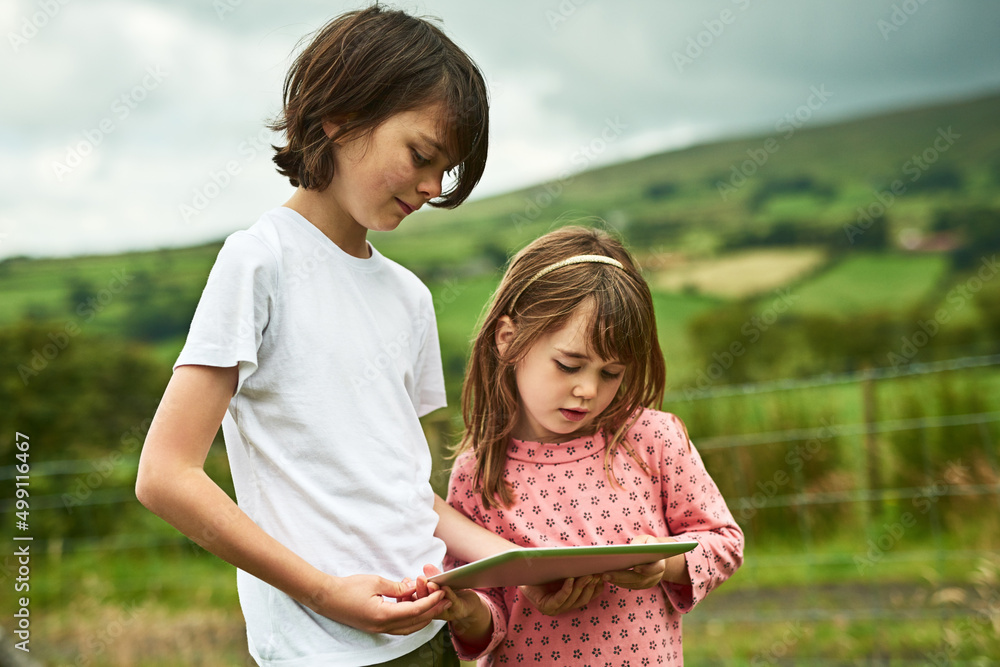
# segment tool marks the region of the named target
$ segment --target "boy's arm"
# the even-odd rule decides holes
[[[280,590],[323,616],[370,633],[407,634],[418,631],[450,605],[441,591],[418,601],[388,602],[382,596],[401,598],[411,596],[415,587],[369,574],[338,578],[321,572],[265,532],[204,472],[204,462],[237,384],[237,367],[181,366],[174,372],[152,422],[140,457],[136,494],[142,504],[210,552]]]

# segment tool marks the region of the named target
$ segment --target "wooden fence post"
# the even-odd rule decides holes
[[[870,501],[869,506],[872,518],[881,516],[882,508],[879,453],[878,448],[878,437],[876,432],[877,414],[877,399],[875,391],[875,381],[873,376],[870,372],[866,372],[866,376],[862,382],[863,418],[865,426],[865,434],[864,438],[866,455],[867,479]]]

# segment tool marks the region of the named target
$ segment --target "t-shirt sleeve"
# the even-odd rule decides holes
[[[675,609],[686,614],[712,590],[731,576],[743,561],[744,536],[726,504],[717,486],[706,469],[698,452],[691,443],[684,428],[674,415],[664,414],[666,440],[662,443],[662,458],[660,464],[660,478],[667,525],[670,534],[681,540],[698,542],[699,546],[685,554],[688,572],[692,583],[688,585],[664,582],[662,586]]]
[[[414,404],[418,416],[422,416],[447,405],[439,339],[433,304],[429,291],[426,291],[421,321],[424,325],[423,333],[415,364],[415,370],[417,395]]]
[[[228,238],[222,248],[211,271],[193,318],[185,344],[174,366],[201,365],[226,368],[239,365],[237,394],[245,382],[257,369],[257,353],[273,309],[278,277],[277,262],[272,252],[256,237],[245,232],[237,232]]]

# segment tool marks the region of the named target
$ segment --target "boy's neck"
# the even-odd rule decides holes
[[[284,206],[297,212],[318,229],[346,253],[353,256],[364,259],[371,257],[371,252],[366,239],[367,229],[349,219],[348,215],[329,197],[325,197],[324,193],[298,187]]]

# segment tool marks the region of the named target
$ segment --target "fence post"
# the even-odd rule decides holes
[[[862,382],[863,417],[865,427],[864,439],[866,456],[867,478],[870,501],[869,506],[872,518],[881,516],[882,508],[878,439],[876,431],[877,425],[877,401],[874,376],[867,367]]]

